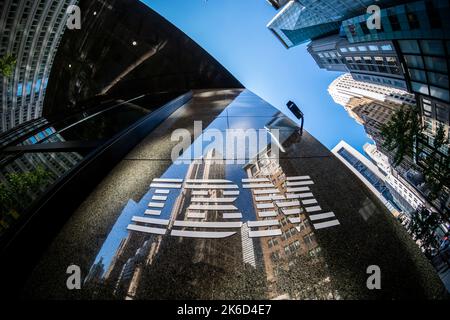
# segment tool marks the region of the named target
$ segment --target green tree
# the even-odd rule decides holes
[[[432,147],[432,152],[428,155],[424,161],[425,164],[423,173],[428,186],[430,187],[430,199],[436,199],[439,195],[444,186],[449,186],[450,172],[449,167],[450,163],[449,157],[438,151],[443,146],[449,143],[448,139],[446,139],[444,127],[441,124],[438,128],[435,135]]]
[[[11,55],[6,55],[0,58],[0,73],[2,76],[7,78],[11,76],[12,75],[17,62],[15,57]]]
[[[8,224],[7,221],[12,217],[17,219],[20,211],[24,210],[30,203],[33,199],[32,196],[32,192],[38,190],[47,184],[52,175],[42,167],[37,167],[35,170],[27,172],[15,173],[6,174],[6,182],[0,184],[0,223],[4,227]]]
[[[414,240],[420,241],[420,245],[424,252],[426,256],[431,257],[431,253],[433,249],[437,247],[437,242],[435,236],[435,231],[440,225],[443,221],[441,215],[435,212],[431,212],[424,207],[418,209],[412,214],[411,221],[409,225],[409,230]]]
[[[382,126],[381,134],[384,140],[383,147],[390,151],[394,151],[393,164],[394,166],[398,166],[403,160],[405,156],[413,157],[415,140],[422,133],[422,128],[417,107],[403,107],[396,111],[393,115],[388,123]]]

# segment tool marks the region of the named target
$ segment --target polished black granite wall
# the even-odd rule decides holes
[[[275,109],[249,91],[231,90],[195,91],[193,100],[173,114],[127,156],[79,207],[54,241],[35,269],[22,293],[23,297],[38,299],[237,299],[267,299],[281,297],[300,299],[431,299],[448,297],[435,271],[403,228],[369,189],[355,176],[328,150],[306,131],[301,136],[293,124]],[[243,256],[241,232],[224,239],[197,239],[167,235],[159,236],[126,230],[132,216],[143,216],[153,192],[149,186],[154,178],[185,178],[187,166],[173,164],[170,153],[176,143],[170,139],[173,129],[187,129],[193,137],[193,120],[203,121],[203,128],[219,130],[257,128],[278,123],[285,139],[280,139],[286,152],[280,153],[279,167],[287,177],[308,175],[314,184],[308,186],[321,207],[320,213],[332,211],[341,224],[321,229],[312,226],[313,213],[299,215],[309,224],[306,228],[292,236],[302,242],[301,247],[277,261],[271,260],[267,242],[271,237],[253,238],[254,264]],[[249,158],[246,165],[236,164],[215,164],[213,178],[227,178],[237,183],[240,177],[245,177],[246,168],[253,161]],[[71,264],[80,266],[84,281],[82,290],[66,290],[66,267]],[[259,220],[252,205],[251,195],[243,190],[236,204],[244,214],[243,222]],[[365,284],[368,277],[366,270],[369,265],[378,265],[381,270],[381,290],[369,290]],[[183,208],[172,219],[187,220]],[[295,225],[288,223],[288,227],[283,227],[283,234]],[[318,252],[314,257],[310,256],[311,248]],[[305,237],[312,239],[310,244],[305,244]],[[278,243],[285,243],[279,235]],[[283,219],[280,213],[275,219]]]

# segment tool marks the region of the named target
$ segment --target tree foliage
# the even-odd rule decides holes
[[[394,113],[389,122],[382,127],[381,134],[384,139],[383,147],[390,151],[394,151],[393,164],[394,166],[398,166],[403,160],[405,156],[413,157],[415,139],[421,134],[422,128],[417,107],[403,107]]]
[[[440,192],[444,186],[449,186],[450,173],[449,170],[450,161],[448,156],[444,156],[438,151],[441,147],[449,143],[448,139],[446,139],[444,127],[442,125],[438,127],[436,134],[434,138],[432,152],[426,157],[425,161],[425,167],[423,173],[426,181],[430,188],[430,198],[433,199],[437,198]]]
[[[2,76],[7,78],[11,76],[12,75],[17,62],[15,57],[11,55],[7,55],[0,57],[0,73]]]
[[[31,195],[33,191],[39,190],[43,186],[47,184],[51,176],[50,173],[41,167],[39,167],[32,171],[19,173],[11,173],[6,175],[6,182],[0,183],[0,220],[4,223],[10,217],[17,218],[19,212],[26,208],[33,199]]]
[[[411,221],[409,225],[409,230],[414,240],[419,241],[422,248],[427,256],[430,257],[433,249],[436,248],[437,244],[435,236],[435,231],[440,225],[443,221],[441,215],[435,212],[431,212],[423,207],[418,209],[412,214]]]

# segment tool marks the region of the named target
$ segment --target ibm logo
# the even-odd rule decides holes
[[[229,180],[221,179],[185,179],[159,178],[153,180],[150,187],[154,189],[151,199],[143,216],[133,216],[127,230],[158,235],[165,235],[169,229],[171,236],[195,238],[226,238],[235,234],[244,226],[243,215],[235,204],[240,194],[238,185]],[[242,179],[242,187],[251,191],[256,211],[259,218],[258,220],[246,222],[250,238],[281,236],[282,232],[278,216],[284,216],[300,231],[300,225],[302,221],[301,214],[307,215],[316,230],[340,225],[333,212],[323,212],[309,187],[314,184],[309,176],[293,176],[286,178],[286,191],[283,195],[267,177],[262,177]],[[160,218],[162,211],[166,206],[169,195],[176,190],[180,191],[177,200],[173,202],[171,218],[167,219]],[[219,213],[221,219],[213,219],[221,221],[205,221],[212,212]],[[184,220],[177,220],[181,216]],[[216,231],[222,229],[227,231]]]

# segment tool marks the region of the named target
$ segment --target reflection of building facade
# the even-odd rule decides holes
[[[314,234],[314,230],[307,216],[305,211],[301,211],[298,217],[292,218],[288,217],[282,209],[276,204],[275,200],[281,193],[281,197],[287,196],[287,178],[282,168],[279,163],[279,159],[273,157],[268,150],[259,153],[257,158],[248,163],[245,167],[248,178],[255,182],[258,179],[269,179],[270,187],[253,190],[252,195],[253,205],[256,209],[258,220],[264,221],[272,217],[276,217],[281,228],[281,236],[268,237],[260,238],[263,260],[268,283],[268,294],[271,299],[287,296],[301,294],[295,291],[291,292],[286,292],[287,288],[279,285],[290,271],[294,261],[304,256],[315,264],[319,264],[323,263],[319,257],[320,248],[317,242]],[[269,207],[275,204],[275,212],[259,209]],[[329,296],[318,296],[316,298],[326,298]],[[277,191],[271,191],[274,187]],[[301,286],[301,282],[297,285]]]
[[[0,132],[8,130],[30,120],[41,117],[43,103],[48,80],[54,58],[63,33],[66,26],[66,11],[69,6],[75,4],[78,0],[50,1],[19,1],[7,0],[0,3],[0,32],[3,36],[0,40],[0,56],[12,55],[17,61],[13,74],[10,78],[3,77],[0,87],[0,94],[2,105],[0,112]]]
[[[10,155],[6,154],[0,161],[0,183],[2,187],[9,188],[17,187],[17,179],[20,179],[29,173],[34,173],[39,172],[45,175],[38,188],[32,190],[28,190],[25,194],[18,196],[14,199],[16,202],[16,210],[20,215],[27,206],[23,204],[31,203],[39,198],[48,187],[60,179],[60,177],[67,173],[77,165],[82,159],[82,155],[77,152],[26,152],[18,155],[12,154]],[[60,134],[56,133],[53,127],[49,126],[38,132],[21,142],[22,145],[30,145],[35,144],[42,140],[51,138],[55,142],[61,142],[65,140]],[[8,214],[0,219],[0,230],[2,231],[3,227],[8,228],[16,222],[16,217],[11,217]]]
[[[247,223],[244,223],[241,229],[242,252],[243,256],[243,262],[248,264],[255,268],[257,264],[256,260],[255,247],[254,240],[253,239],[249,237],[249,228]]]
[[[154,258],[158,251],[161,240],[161,236],[154,236],[146,237],[138,233],[129,233],[127,237],[122,239],[113,257],[108,266],[104,266],[103,257],[100,257],[98,262],[93,264],[84,282],[87,287],[91,290],[93,295],[98,294],[116,298],[133,300],[135,298],[138,286],[142,276],[142,271],[144,267],[152,264]],[[100,271],[98,265],[102,266]]]
[[[53,182],[81,161],[82,157],[78,152],[40,152],[38,153],[24,153],[21,157],[14,158],[10,162],[8,156],[0,162],[1,166],[0,175],[0,182],[7,183],[7,174],[28,172],[40,167],[52,175],[49,182]],[[28,145],[39,143],[40,141],[51,137],[52,142],[61,142],[65,141],[63,137],[55,131],[54,127],[48,127],[41,131],[40,131],[24,140],[21,144]]]
[[[220,199],[229,198],[235,198],[234,194],[230,196],[225,192],[231,192],[215,188],[211,185],[211,189],[192,189],[184,188],[181,192],[171,213],[171,218],[179,220],[205,222],[220,222],[240,220],[243,216],[236,210],[228,210],[224,211],[220,206]],[[192,259],[192,263],[199,263],[204,264],[218,268],[237,268],[236,263],[242,262],[245,256],[243,253],[243,240],[240,235],[236,235],[218,241],[215,239],[202,239],[198,238],[193,240],[194,251]],[[225,177],[225,161],[222,157],[216,150],[212,149],[202,159],[194,160],[187,170],[185,181],[190,182],[197,181],[207,188],[209,182],[217,182],[224,181]],[[214,199],[217,201],[219,210],[207,209]]]

